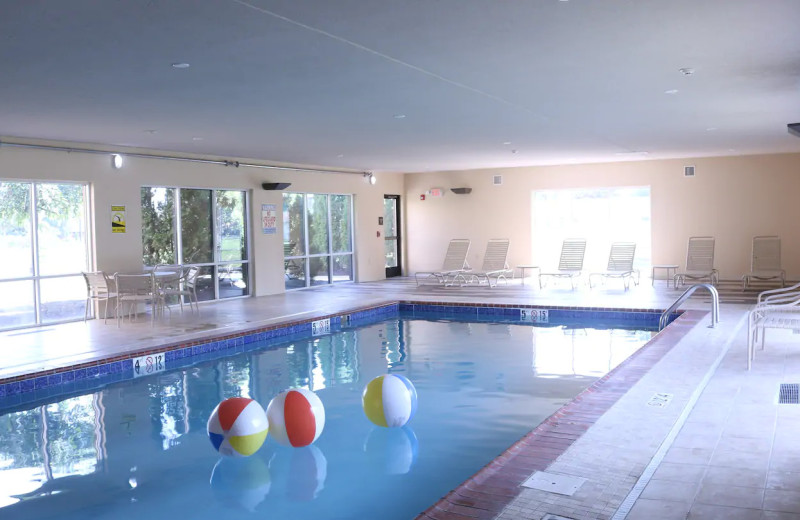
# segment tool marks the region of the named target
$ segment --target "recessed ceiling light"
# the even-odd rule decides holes
[[[678,90],[676,89],[672,89],[664,91],[665,94],[669,94],[670,95],[678,93]]]
[[[502,144],[507,146],[512,144],[512,142],[510,141],[506,141],[502,143]]]
[[[177,62],[171,64],[172,67],[178,69],[185,69],[190,67],[190,64],[185,62]]]
[[[393,117],[396,119],[402,119],[406,118],[406,115],[404,114],[395,114]]]
[[[688,68],[683,68],[679,69],[679,72],[684,75],[687,76],[694,74],[695,70],[692,68],[690,68],[686,67]]]
[[[615,155],[620,156],[645,156],[649,154],[649,152],[645,151],[627,151],[623,152],[616,152]]]
[[[143,131],[146,133],[151,134],[156,134],[158,131],[154,129],[148,129]]]
[[[717,130],[719,128],[715,127],[710,127],[706,128],[707,133],[708,132],[712,132]]]
[[[344,154],[339,154],[338,153],[337,158],[343,158],[344,156]]]
[[[201,141],[205,138],[201,137],[192,137],[192,140],[195,141]]]

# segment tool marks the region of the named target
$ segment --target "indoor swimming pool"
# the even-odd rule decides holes
[[[228,356],[189,365],[43,401],[16,404],[0,411],[0,518],[121,519],[229,519],[242,518],[295,519],[414,518],[650,340],[654,331],[572,324],[541,327],[517,321],[463,321],[459,319],[421,319],[417,316],[394,318]],[[266,408],[271,398],[291,386],[314,390],[326,408],[325,430],[313,445],[303,448],[282,447],[269,437],[258,453],[246,459],[221,459],[207,438],[206,423],[211,412],[223,398],[249,395]],[[380,428],[369,422],[362,411],[361,392],[370,379],[385,373],[403,374],[417,387],[418,412],[404,428]]]

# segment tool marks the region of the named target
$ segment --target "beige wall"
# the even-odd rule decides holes
[[[250,192],[252,228],[252,259],[256,296],[284,292],[281,199],[281,191],[264,191],[260,186],[265,181],[293,183],[287,191],[354,194],[354,215],[357,282],[384,279],[384,250],[383,237],[376,237],[378,218],[383,215],[383,193],[403,193],[403,175],[377,175],[377,185],[369,185],[359,174],[336,174],[273,170],[144,158],[126,157],[123,169],[112,170],[110,157],[106,155],[31,149],[0,146],[0,179],[78,181],[89,183],[91,188],[96,269],[108,271],[134,271],[142,269],[140,188],[145,185],[211,188],[244,189]],[[279,210],[278,233],[274,235],[263,235],[259,227],[261,206],[264,202],[277,204]],[[112,235],[110,227],[110,205],[125,205],[127,212],[127,233]],[[66,143],[47,143],[62,146]]]
[[[536,238],[531,236],[531,195],[534,190],[549,189],[628,186],[651,186],[652,263],[673,263],[685,266],[687,238],[696,235],[716,236],[716,264],[722,279],[737,279],[750,269],[751,242],[754,235],[776,234],[782,237],[782,265],[791,279],[800,279],[800,234],[797,230],[800,219],[800,154],[771,155],[649,161],[410,174],[406,174],[407,228],[407,265],[409,273],[440,268],[446,245],[451,238],[472,238],[469,261],[472,266],[480,266],[488,238],[511,238],[510,264],[544,263],[552,267],[557,261],[558,251],[545,258],[537,248]],[[419,201],[419,195],[434,187],[446,188],[446,196]],[[473,191],[467,195],[455,195],[448,190],[454,187],[470,187]],[[684,165],[696,165],[696,176],[688,179],[683,174]],[[492,186],[492,175],[503,175],[502,186]],[[586,265],[586,269],[602,269],[606,266]]]

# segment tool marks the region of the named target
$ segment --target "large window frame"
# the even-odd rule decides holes
[[[284,272],[286,279],[285,290],[298,290],[320,285],[329,285],[354,282],[356,269],[354,217],[354,195],[346,193],[288,192],[284,192],[282,199],[283,203],[290,196],[301,196],[303,200],[303,222],[302,226],[303,240],[302,254],[291,254],[287,246],[287,237],[288,223],[284,213],[284,228],[283,232],[284,248]],[[310,253],[309,197],[326,197],[326,212],[327,251],[319,253]],[[332,220],[331,201],[332,197],[348,197],[348,202],[347,206],[348,214],[347,222],[349,243],[346,251],[334,251],[334,237]],[[312,259],[327,260],[327,283],[316,283],[311,268]],[[350,278],[345,280],[335,280],[334,267],[336,258],[349,258],[350,268]],[[292,272],[299,272],[303,277],[304,284],[300,287],[290,284]]]
[[[94,263],[91,246],[93,242],[90,210],[91,206],[89,183],[76,181],[60,181],[0,179],[0,183],[28,185],[29,195],[28,203],[30,235],[31,274],[23,276],[0,277],[0,284],[8,282],[32,282],[33,322],[7,326],[0,325],[0,330],[11,330],[23,328],[47,326],[84,319],[84,307],[86,299],[85,284],[82,278],[82,272],[89,271]],[[81,229],[84,264],[79,271],[70,271],[53,274],[42,274],[42,254],[43,246],[40,240],[40,224],[39,187],[46,186],[79,186],[81,190],[81,215],[79,219]],[[42,283],[51,280],[65,280],[73,277],[76,288],[76,292],[73,297],[65,302],[76,302],[75,307],[80,306],[81,313],[61,319],[46,320],[44,306],[47,302],[43,299]]]
[[[140,197],[144,190],[161,189],[174,191],[174,199],[172,211],[172,236],[174,251],[174,264],[190,267],[200,267],[202,276],[210,270],[213,283],[213,298],[203,298],[199,289],[198,296],[201,301],[212,301],[251,297],[253,293],[252,252],[252,236],[251,197],[250,190],[238,188],[215,188],[186,186],[142,185],[140,191]],[[184,192],[190,190],[210,192],[211,253],[212,261],[190,262],[184,258],[182,201]],[[219,227],[219,215],[218,194],[223,192],[234,192],[242,194],[244,220],[242,234],[246,243],[243,249],[244,259],[222,260],[222,243]],[[246,293],[241,295],[223,296],[219,284],[226,274],[232,284],[231,274],[233,266],[241,265],[241,282],[245,285]],[[144,268],[151,268],[158,264],[150,264],[145,260],[144,241],[146,232],[143,221],[142,235],[143,247],[142,251]]]

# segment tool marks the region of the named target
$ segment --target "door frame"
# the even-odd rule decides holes
[[[389,200],[395,200],[395,218],[397,233],[394,237],[384,236],[385,241],[392,237],[396,241],[397,261],[396,267],[385,267],[385,274],[386,278],[396,277],[402,275],[402,253],[401,230],[401,218],[400,195],[384,194],[384,201]]]

